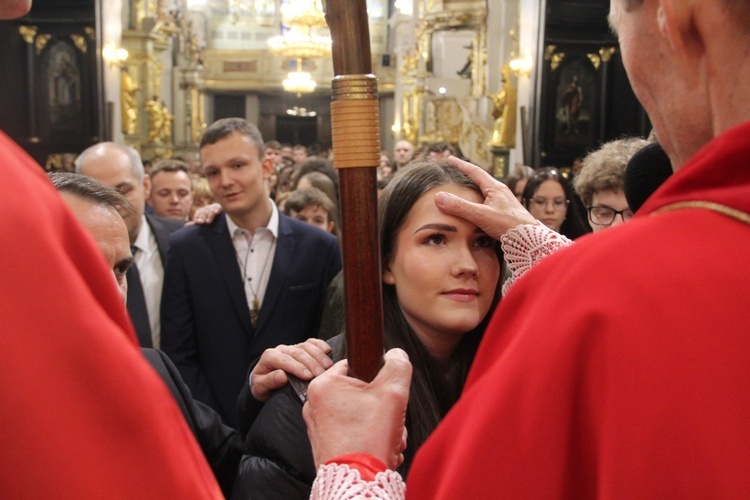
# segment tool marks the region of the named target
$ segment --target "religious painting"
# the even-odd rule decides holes
[[[567,64],[562,63],[558,69],[559,73],[555,95],[554,117],[555,123],[555,147],[561,149],[575,149],[584,148],[591,143],[594,136],[597,104],[599,97],[597,91],[597,72],[588,58],[584,57],[578,57]]]
[[[41,165],[63,165],[67,152],[79,152],[103,138],[109,120],[102,103],[103,78],[101,52],[97,50],[96,5],[88,0],[73,2],[35,2],[30,13],[16,24],[9,24],[3,33],[5,61],[4,70],[3,95],[15,96],[3,117],[3,129]],[[65,10],[64,21],[59,17]]]
[[[582,47],[548,45],[545,51],[545,63],[542,70],[541,135],[541,164],[561,167],[570,166],[574,159],[581,157],[598,142],[600,134],[600,111],[603,85],[600,60],[598,69],[594,64],[590,56],[594,52]]]
[[[47,84],[42,86],[46,89],[50,127],[52,131],[57,132],[71,131],[81,126],[83,112],[81,94],[81,71],[76,52],[71,43],[58,40],[50,44],[47,55],[45,80]]]

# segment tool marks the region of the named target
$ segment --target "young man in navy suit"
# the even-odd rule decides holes
[[[238,117],[218,120],[206,130],[200,145],[201,161],[211,189],[224,212],[208,225],[187,227],[173,234],[162,299],[162,347],[177,366],[195,397],[216,409],[227,423],[237,426],[236,401],[246,378],[248,365],[266,349],[282,344],[295,344],[317,335],[328,284],[341,268],[341,259],[337,239],[329,233],[281,214],[270,198],[265,182],[274,169],[273,161],[263,157],[264,150],[262,137],[255,126]]]

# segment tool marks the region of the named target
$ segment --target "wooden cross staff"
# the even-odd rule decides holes
[[[365,0],[326,0],[324,4],[325,16],[331,33],[334,73],[331,110],[334,165],[339,171],[345,301],[347,354],[350,375],[368,383],[374,378],[382,364],[383,348],[383,320],[377,203],[376,171],[380,157],[378,96],[376,78],[372,73],[368,20]]]

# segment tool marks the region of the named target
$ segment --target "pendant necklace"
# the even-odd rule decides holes
[[[251,240],[248,233],[244,233],[247,243],[247,248],[244,259],[244,262],[240,262],[238,257],[238,261],[242,266],[242,273],[243,283],[247,283],[249,286],[253,295],[252,306],[249,310],[251,321],[253,327],[257,326],[260,310],[260,304],[258,298],[258,293],[260,290],[260,283],[263,277],[271,254],[270,249],[266,257],[259,278],[257,292],[253,285],[251,279],[247,275],[247,266],[249,255],[252,251],[251,246]]]

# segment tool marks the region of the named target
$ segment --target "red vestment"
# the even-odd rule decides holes
[[[7,498],[221,498],[221,493],[206,462],[182,416],[163,383],[142,358],[125,307],[101,255],[90,235],[82,228],[38,166],[15,144],[0,132],[1,171],[0,266],[0,443],[3,459],[0,469],[0,496]]]
[[[750,122],[713,140],[654,194],[629,224],[579,239],[574,245],[544,260],[520,279],[495,313],[476,358],[462,397],[417,454],[407,482],[407,498],[750,498],[750,225],[708,209],[694,208],[653,212],[672,203],[698,200],[718,203],[750,214]]]

